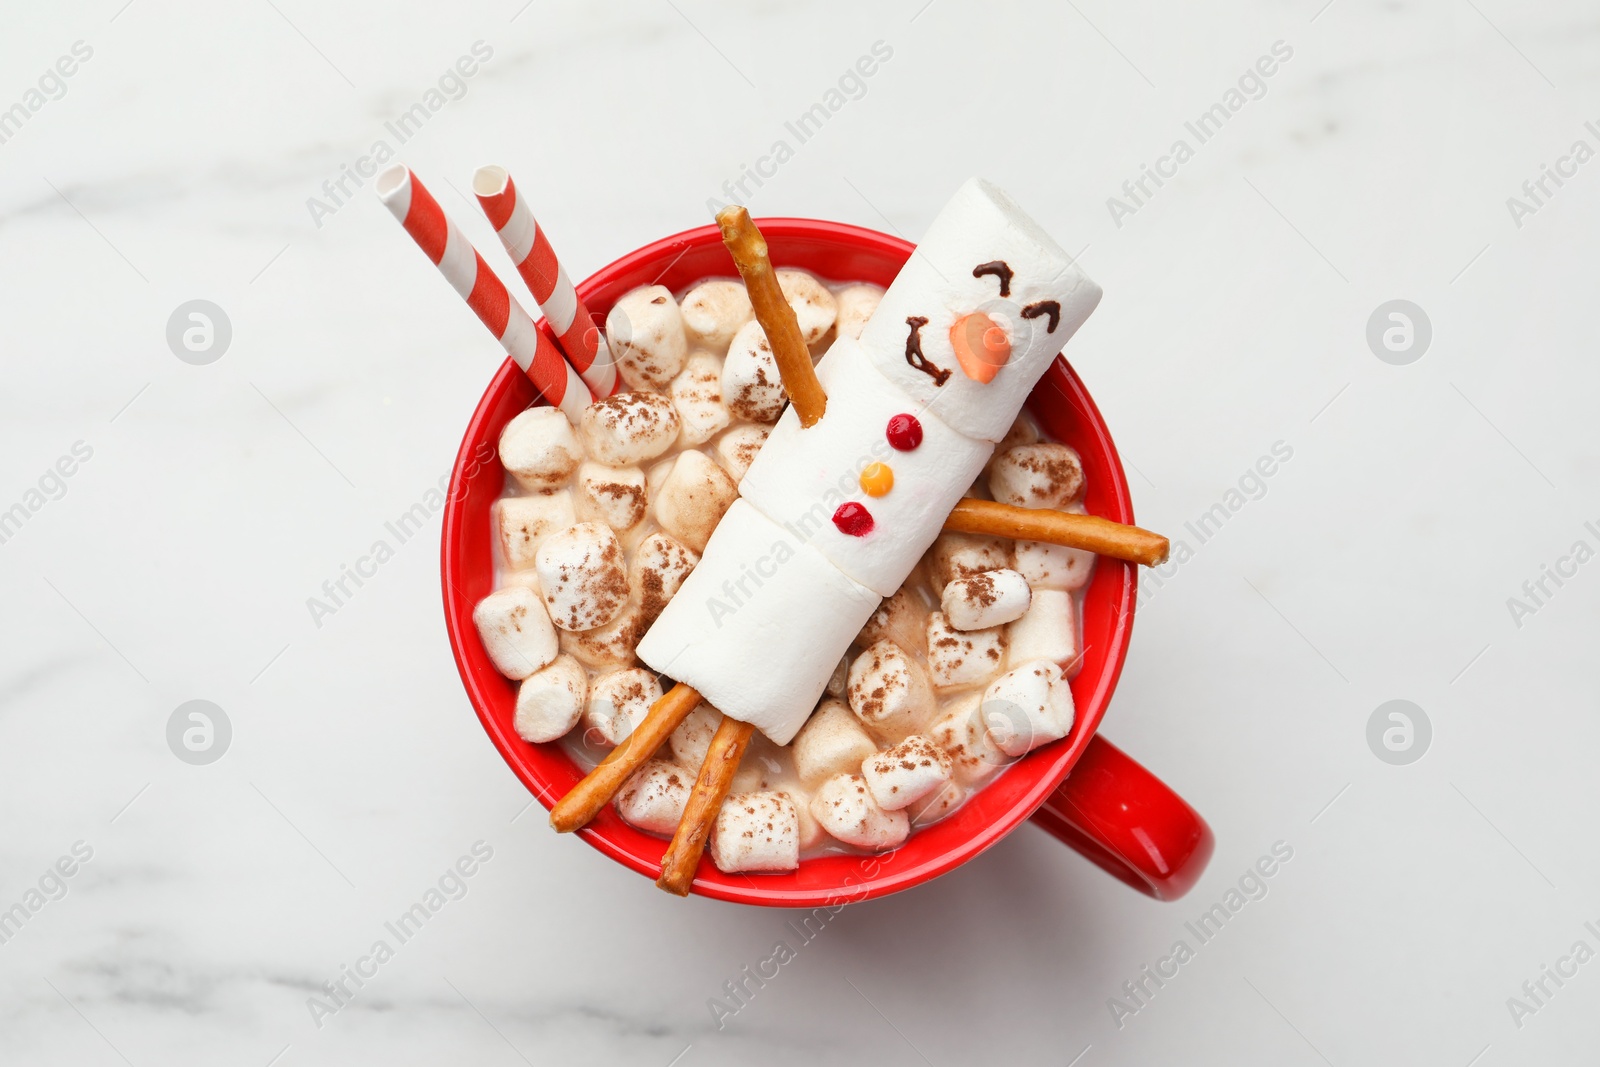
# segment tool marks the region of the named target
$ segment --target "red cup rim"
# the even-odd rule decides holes
[[[1102,557],[1085,594],[1081,635],[1100,634],[1083,652],[1084,665],[1071,684],[1077,713],[1069,736],[1033,751],[985,786],[948,819],[916,831],[900,849],[877,856],[833,855],[803,862],[799,872],[756,875],[724,874],[703,860],[691,891],[728,902],[781,907],[819,907],[876,898],[926,882],[978,856],[1023,823],[1064,780],[1098,728],[1120,675],[1131,634],[1136,595],[1136,567]],[[447,631],[464,687],[486,733],[514,773],[547,810],[582,774],[558,744],[530,745],[515,734],[509,712],[517,684],[504,679],[489,662],[471,618],[473,605],[489,591],[490,575],[468,557],[489,558],[488,486],[497,497],[503,475],[493,446],[505,422],[537,394],[514,363],[507,358],[487,388],[469,422],[451,476],[442,529],[441,573]],[[850,224],[802,218],[758,219],[777,266],[797,266],[834,281],[862,280],[868,263],[882,277],[883,263],[903,264],[915,246],[899,238]],[[1036,417],[1070,418],[1089,479],[1089,510],[1119,522],[1133,522],[1132,502],[1119,456],[1101,414],[1075,372],[1059,355],[1028,401]],[[576,287],[598,320],[624,292],[658,280],[676,292],[700,276],[734,276],[715,226],[703,226],[666,237],[619,258]],[[667,842],[627,826],[609,807],[578,835],[608,857],[654,880]],[[820,260],[863,271],[855,274],[817,269]],[[542,319],[537,326],[555,339]]]

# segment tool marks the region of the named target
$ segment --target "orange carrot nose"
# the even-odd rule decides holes
[[[984,312],[973,312],[956,320],[950,331],[951,344],[962,370],[968,377],[980,383],[989,383],[1007,361],[1011,352],[1010,341],[1004,329]]]

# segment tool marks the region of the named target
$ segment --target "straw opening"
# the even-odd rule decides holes
[[[509,182],[509,175],[505,168],[495,165],[488,165],[479,168],[473,176],[473,194],[480,196],[494,196],[504,192]]]
[[[376,180],[375,189],[376,194],[382,199],[387,200],[397,193],[406,183],[409,173],[407,167],[401,164],[396,164],[382,171]]]

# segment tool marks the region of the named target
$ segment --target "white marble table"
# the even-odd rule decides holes
[[[0,906],[32,913],[0,946],[0,1061],[10,1064],[666,1063],[1493,1064],[1592,1062],[1600,962],[1561,963],[1578,940],[1600,950],[1595,634],[1600,540],[1593,269],[1600,163],[1561,162],[1577,139],[1598,148],[1593,12],[1581,4],[1440,3],[1032,4],[991,25],[964,3],[790,4],[503,2],[446,5],[393,26],[396,6],[98,0],[16,13],[0,38],[1,511],[22,505],[0,548],[5,607],[0,683]],[[1009,188],[1082,255],[1108,295],[1069,351],[1119,437],[1143,522],[1188,540],[1193,556],[1152,585],[1106,733],[1191,798],[1218,832],[1214,864],[1188,899],[1163,905],[1128,891],[1030,826],[936,884],[847,910],[803,947],[781,913],[672,899],[583,846],[550,833],[476,725],[445,643],[436,579],[437,520],[319,626],[305,604],[445,474],[471,406],[500,357],[352,171],[380,138],[432,183],[481,244],[490,231],[459,197],[477,163],[499,160],[519,177],[578,276],[651,238],[706,221],[705,201],[759,162],[754,211],[836,218],[915,236],[958,182],[976,170]],[[202,767],[175,759],[165,732],[177,706],[198,698],[224,708],[233,736],[223,759]],[[226,310],[232,342],[209,366],[180,362],[164,338],[173,309],[200,298]],[[1391,766],[1368,749],[1368,718],[1389,699],[1414,701],[1432,725],[1425,759]],[[1424,309],[1433,339],[1420,360],[1392,366],[1368,349],[1368,316],[1394,298]],[[1278,841],[1293,857],[1203,945],[1187,931]],[[478,843],[492,854],[404,945],[385,930]],[[797,957],[719,1029],[707,1002],[782,939]],[[787,128],[878,42],[893,54],[802,143]],[[307,1002],[384,939],[398,946],[336,1013],[312,1013]],[[1194,956],[1138,1002],[1122,991],[1181,940]],[[436,112],[425,96],[477,41],[490,55]],[[1277,443],[1293,453],[1270,479],[1239,481]],[[1272,76],[1228,95],[1280,41]],[[386,125],[423,102],[404,145]]]

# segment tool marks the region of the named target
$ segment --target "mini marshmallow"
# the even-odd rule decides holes
[[[638,643],[675,594],[700,557],[666,534],[655,533],[644,539],[634,551],[628,571],[628,601],[622,613],[612,622],[585,632],[560,631],[561,647],[587,666],[597,669],[633,666]]]
[[[473,618],[490,659],[502,674],[514,680],[524,679],[553,661],[559,650],[555,629],[538,594],[527,586],[513,585],[491,593],[475,606]]]
[[[946,585],[953,580],[972,577],[983,572],[1010,568],[1012,564],[1012,550],[1010,542],[999,538],[957,533],[944,533],[937,537],[926,556],[927,573],[936,595],[941,595]]]
[[[775,277],[784,296],[795,315],[806,344],[811,345],[820,340],[834,325],[837,315],[837,302],[833,294],[808,272],[791,269],[775,270]]]
[[[815,849],[822,845],[827,835],[810,810],[811,795],[803,790],[788,786],[780,791],[793,802],[797,816],[799,848],[802,852]]]
[[[1006,627],[1012,663],[1020,663],[1034,659],[1045,659],[1067,668],[1079,655],[1076,614],[1071,593],[1059,590],[1041,589],[1033,592],[1031,605],[1023,616]]]
[[[864,648],[882,640],[890,640],[904,650],[920,656],[926,653],[926,623],[928,611],[917,594],[907,587],[902,588],[883,600],[856,636],[855,643]]]
[[[572,425],[561,409],[551,406],[537,406],[523,411],[509,421],[500,435],[498,450],[501,463],[525,489],[536,491],[557,488],[566,483],[576,469],[582,456],[582,450]]]
[[[494,506],[501,547],[508,568],[515,570],[534,567],[537,548],[550,534],[570,526],[577,522],[572,494],[569,490],[562,489],[525,496],[501,498]]]
[[[645,762],[624,784],[614,800],[615,810],[625,822],[643,831],[661,835],[671,835],[682,818],[693,784],[693,775],[669,762],[651,759]]]
[[[553,741],[566,734],[578,721],[584,709],[587,696],[587,675],[582,665],[570,655],[559,655],[548,665],[525,678],[519,686],[514,717],[514,729],[523,740],[536,743]]]
[[[989,468],[989,488],[996,502],[1021,507],[1059,509],[1076,499],[1085,484],[1080,456],[1067,446],[1051,442],[1040,442],[1015,446],[996,456]]]
[[[752,320],[740,329],[733,338],[723,365],[721,383],[723,401],[734,416],[757,423],[771,423],[777,420],[787,400],[770,344],[757,321]]]
[[[824,416],[810,428],[802,428],[797,411],[786,411],[740,485],[741,494],[767,516],[797,531],[851,578],[887,597],[900,588],[943,521],[988,460],[993,446],[955,433],[930,410],[915,410],[923,432],[920,445],[909,451],[895,451],[884,431],[891,419],[914,411],[905,395],[873,367],[856,341],[837,340],[816,369],[828,398]],[[866,509],[874,523],[866,533],[842,531],[832,520],[837,508],[848,501]],[[862,470],[875,461],[893,471],[893,487],[886,495],[872,496],[859,484]]]
[[[652,505],[659,495],[661,489],[677,460],[677,456],[673,455],[659,460],[646,469],[647,502]]]
[[[977,787],[991,779],[1010,762],[1010,758],[996,747],[990,736],[982,712],[983,693],[973,693],[956,701],[929,729],[927,735],[952,761],[952,781],[964,786]]]
[[[799,825],[794,803],[785,792],[743,792],[729,794],[719,811],[711,835],[709,851],[716,867],[723,872],[794,870],[799,864]]]
[[[945,586],[942,598],[943,612],[951,626],[962,631],[986,629],[1014,621],[1026,612],[1031,601],[1031,592],[1027,579],[1015,569],[999,569],[952,581]]]
[[[950,780],[953,766],[948,755],[925,736],[914,734],[886,750],[866,758],[861,767],[861,775],[878,806],[889,812],[906,808],[925,797]]]
[[[1077,267],[1071,256],[1000,189],[976,177],[964,184],[935,218],[879,304],[859,339],[880,372],[903,390],[918,410],[931,406],[945,423],[971,438],[996,442],[1007,433],[1029,393],[1100,299],[1101,289]],[[961,316],[982,311],[1008,334],[1010,354],[989,382],[967,376],[955,354],[950,331]]]
[[[1034,443],[1040,440],[1040,434],[1026,413],[1018,416],[1004,437],[996,447],[996,456],[1015,446]]]
[[[696,551],[703,551],[718,523],[739,494],[736,484],[723,469],[702,452],[691,450],[679,454],[670,472],[662,483],[653,507],[656,518],[664,530]]]
[[[875,643],[857,657],[850,669],[848,691],[850,708],[873,735],[884,738],[901,736],[918,728],[929,718],[935,704],[930,682],[922,666],[897,645],[887,640]]]
[[[738,280],[715,279],[699,283],[687,292],[681,304],[682,321],[690,341],[720,354],[726,351],[735,333],[753,318],[753,310],[745,286]]]
[[[658,672],[694,687],[712,705],[742,721],[752,723],[776,743],[787,744],[814,709],[845,646],[878,603],[877,595],[843,575],[816,551],[761,514],[746,501],[737,500],[718,523],[701,561],[638,645],[638,656]]]
[[[772,790],[775,777],[770,768],[758,762],[754,764],[747,760],[741,763],[730,783],[730,792],[759,792]]]
[[[630,568],[630,597],[638,601],[651,622],[659,615],[699,561],[698,555],[673,537],[657,532],[644,539],[635,550]]]
[[[586,460],[579,468],[577,476],[577,504],[586,521],[599,521],[615,531],[624,531],[632,528],[644,517],[647,501],[644,471],[637,467],[616,468]],[[576,520],[570,520],[566,525],[570,525]]]
[[[861,775],[837,775],[827,780],[811,800],[811,812],[825,831],[839,841],[862,848],[877,851],[893,848],[903,843],[909,834],[909,818],[904,811],[886,811],[877,804]]]
[[[836,775],[853,773],[862,766],[862,761],[877,753],[877,746],[856,717],[842,701],[831,699],[824,701],[795,736],[791,746],[791,753],[796,771],[804,783],[811,784]]]
[[[626,467],[660,455],[672,446],[678,436],[680,425],[677,413],[669,399],[649,393],[623,392],[590,405],[581,416],[582,431],[591,455],[597,460],[609,466]]]
[[[630,390],[661,390],[682,369],[687,350],[687,342],[682,314],[670,291],[658,284],[633,290],[619,299],[607,316],[607,336],[623,381]]]
[[[631,734],[643,720],[651,707],[663,695],[657,676],[648,670],[633,668],[602,676],[593,683],[582,718],[586,738],[613,747]]]
[[[938,821],[958,808],[967,797],[967,793],[964,789],[952,782],[946,782],[925,797],[905,809],[910,817],[913,829],[919,829]]]
[[[743,478],[770,434],[770,427],[746,424],[734,427],[720,436],[714,446],[719,461],[737,482]]]
[[[793,778],[788,769],[782,750],[763,735],[757,733],[752,736],[738,768],[730,783],[730,792],[745,793],[772,791]]]
[[[827,694],[836,698],[843,697],[847,686],[849,661],[848,655],[842,657],[829,679],[825,689]]]
[[[509,588],[515,586],[521,586],[533,590],[536,596],[540,596],[537,572],[531,568],[524,570],[509,570],[503,576],[503,582],[499,588]]]
[[[1036,660],[1017,667],[992,683],[984,692],[980,711],[993,745],[1008,756],[1020,756],[1042,745],[1066,736],[1074,723],[1075,711],[1070,688],[1058,665],[1045,660]]]
[[[669,734],[669,746],[673,760],[695,772],[704,761],[714,734],[720,723],[722,715],[709,705],[702,702]]]
[[[942,690],[984,684],[1005,668],[1006,663],[1007,637],[1003,627],[964,631],[955,629],[941,611],[930,614],[927,625],[928,671],[934,686]]]
[[[863,283],[848,286],[836,293],[837,311],[836,325],[838,336],[858,340],[863,329],[880,302],[884,290],[877,286]]]
[[[704,352],[696,352],[689,357],[682,371],[669,383],[668,394],[679,417],[680,428],[678,442],[680,446],[696,446],[704,443],[728,426],[732,415],[722,401],[721,380],[721,361],[716,357]]]
[[[598,670],[632,666],[635,662],[635,648],[645,628],[637,625],[637,614],[629,607],[616,620],[604,626],[581,632],[558,630],[561,652],[571,655],[589,668]]]
[[[1071,591],[1083,588],[1092,574],[1096,557],[1094,553],[1084,550],[1041,542],[1017,541],[1014,547],[1015,567],[1032,589],[1049,589]]]
[[[573,525],[546,538],[536,554],[536,567],[544,600],[552,622],[562,630],[577,631],[589,630],[612,621],[621,613],[626,603],[629,591],[622,550],[614,532],[602,523],[588,522]]]

